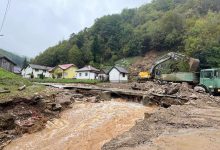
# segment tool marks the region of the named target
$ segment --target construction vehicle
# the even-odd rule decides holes
[[[197,59],[188,57],[182,54],[172,52],[163,56],[156,61],[152,66],[149,72],[143,72],[139,73],[139,77],[140,81],[154,79],[163,80],[161,81],[180,82],[186,82],[203,87],[207,92],[212,93],[220,93],[220,68],[212,69],[204,69],[199,72],[199,67],[200,61]],[[189,68],[188,72],[181,72],[175,71],[171,73],[167,74],[162,74],[160,71],[161,68],[159,66],[169,60],[180,61],[184,61],[188,63],[189,64]]]
[[[198,70],[199,64],[200,63],[198,59],[190,58],[182,54],[173,52],[171,52],[163,56],[156,61],[154,63],[149,71],[141,72],[139,74],[139,78],[138,76],[139,81],[143,81],[152,79],[156,79],[161,78],[161,73],[159,68],[158,70],[158,66],[159,66],[164,63],[168,61],[168,60],[181,61],[185,61],[189,64],[189,68],[188,72],[190,72],[189,77],[191,73],[192,72],[196,72]]]

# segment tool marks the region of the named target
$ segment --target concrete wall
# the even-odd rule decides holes
[[[109,73],[109,81],[112,82],[118,82],[116,83],[121,82],[128,82],[128,74],[124,74],[126,75],[123,77],[123,73],[120,73],[117,69],[113,68]]]
[[[87,71],[88,72],[77,72],[77,74],[76,78],[79,79],[86,79],[95,80],[97,75],[96,73]]]

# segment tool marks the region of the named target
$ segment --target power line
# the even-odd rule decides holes
[[[8,0],[8,1],[5,12],[3,18],[2,23],[0,29],[0,33],[1,33],[5,22],[8,10],[9,9],[11,0]]]

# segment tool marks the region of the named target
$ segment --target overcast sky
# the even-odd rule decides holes
[[[138,7],[143,4],[147,3],[150,0],[11,0],[11,5],[7,15],[6,21],[4,25],[3,30],[0,34],[4,34],[3,38],[0,35],[0,48],[22,55],[33,57],[43,51],[50,46],[57,44],[60,40],[67,39],[71,33],[76,33],[85,28],[85,27],[89,27],[93,24],[95,19],[107,14],[120,13],[123,8],[133,8]],[[2,23],[2,20],[5,9],[6,8],[7,0],[0,0],[0,23]]]

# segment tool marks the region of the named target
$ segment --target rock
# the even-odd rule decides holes
[[[15,122],[14,124],[15,120],[14,116],[11,116],[13,115],[6,113],[2,113],[4,114],[0,114],[0,129],[4,129],[2,130],[9,129],[13,129],[15,126]]]
[[[100,99],[106,101],[111,101],[112,96],[111,98],[111,93],[112,92],[104,91],[100,93]]]
[[[91,97],[86,101],[93,103],[98,103],[99,101],[100,100],[96,97]]]
[[[197,100],[195,99],[198,99],[198,96],[196,94],[192,94],[189,98]]]
[[[54,111],[60,111],[62,108],[61,104],[57,103],[55,104],[53,104],[52,109]]]
[[[82,98],[85,97],[81,94],[74,94],[73,93],[72,98]]]
[[[204,88],[200,86],[196,86],[194,89],[195,92],[202,93],[206,93],[206,92],[205,88]]]

